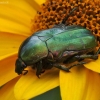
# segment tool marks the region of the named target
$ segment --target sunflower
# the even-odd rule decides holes
[[[54,100],[99,100],[100,98],[100,65],[100,55],[97,60],[93,60],[90,62],[81,66],[77,66],[72,68],[70,73],[69,73],[53,68],[49,70],[42,74],[40,80],[35,74],[35,70],[32,70],[30,67],[28,68],[29,72],[25,75],[21,75],[19,76],[14,72],[15,68],[15,60],[17,59],[17,55],[18,49],[21,43],[28,37],[32,35],[35,31],[51,28],[56,24],[59,24],[69,13],[74,7],[78,7],[78,10],[74,11],[70,16],[66,22],[66,24],[71,25],[80,25],[90,30],[94,35],[99,36],[100,36],[100,4],[99,0],[90,0],[92,1],[86,0],[45,0],[47,1],[43,0],[38,1],[34,0],[22,0],[18,1],[18,0],[13,1],[10,0],[6,1],[0,1],[0,47],[1,45],[0,54],[0,100]],[[98,43],[99,45],[99,40]]]

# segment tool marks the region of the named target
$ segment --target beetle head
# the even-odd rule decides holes
[[[22,74],[23,71],[26,71],[23,73],[24,75],[27,74],[28,70],[24,70],[27,66],[26,65],[21,59],[17,59],[15,65],[15,72],[19,74],[18,75]]]

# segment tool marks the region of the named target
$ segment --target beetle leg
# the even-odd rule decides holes
[[[63,70],[67,72],[71,72],[69,70],[69,68],[62,66],[58,64],[54,64],[53,66],[59,69]]]
[[[89,62],[80,62],[78,63],[73,65],[69,67],[64,67],[60,65],[55,64],[54,67],[58,68],[67,72],[70,72],[70,69],[75,66],[82,65],[87,63]]]
[[[37,63],[36,70],[37,68],[36,74],[39,79],[40,77],[38,76],[42,74],[40,73],[43,73],[42,68],[42,61],[40,61]]]
[[[68,70],[75,66],[83,65],[84,64],[89,63],[87,62],[81,61],[83,62],[80,62],[76,64],[72,65],[66,68],[68,69]]]
[[[70,16],[71,15],[72,15],[74,11],[78,9],[78,7],[74,7],[69,13],[62,21],[61,24],[65,24],[68,19]]]
[[[82,55],[78,56],[78,55],[74,57],[78,59],[83,59],[87,58],[94,59],[94,60],[98,59],[98,55]]]
[[[62,21],[59,25],[55,25],[54,28],[63,28],[64,29],[65,28],[65,24],[68,19],[70,16],[71,15],[72,15],[74,11],[78,9],[78,7],[74,7],[69,13]],[[68,22],[67,25],[69,24]]]
[[[80,62],[78,63],[73,65],[69,67],[64,67],[60,65],[55,65],[53,66],[59,69],[63,70],[67,72],[70,72],[70,69],[75,66],[82,65],[87,63],[89,62]]]
[[[79,59],[90,58],[95,60],[98,59],[98,55],[100,52],[100,47],[94,55],[85,55],[75,56],[75,58]],[[83,62],[80,62],[69,67],[67,68],[69,69],[73,68],[72,67],[84,64],[89,63],[87,62],[81,61]]]
[[[80,59],[88,58],[96,60],[97,58],[98,60],[98,55],[100,52],[100,46],[96,53],[92,55],[87,55],[89,54],[85,55],[83,55],[77,56],[79,55],[75,56],[75,58]]]

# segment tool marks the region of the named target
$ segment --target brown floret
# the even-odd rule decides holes
[[[79,8],[75,11],[74,11],[72,15],[70,15],[70,16],[66,22],[66,24],[70,25],[77,24],[75,25],[80,25],[92,31],[92,33],[97,35],[100,36],[100,4],[99,0],[90,0],[92,1],[88,0],[48,0],[43,4],[41,6],[40,11],[38,11],[36,16],[35,17],[33,21],[32,31],[35,32],[39,30],[47,29],[48,28],[52,28],[55,24],[59,24],[69,13],[73,8],[77,7]]]

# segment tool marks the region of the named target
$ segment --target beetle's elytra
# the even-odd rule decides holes
[[[71,12],[62,22],[62,23],[58,25],[53,27],[53,28],[40,31],[39,31],[35,33],[24,41],[21,45],[19,49],[18,58],[15,65],[16,66],[15,71],[16,73],[21,74],[22,74],[23,71],[25,71],[24,74],[25,74],[29,71],[25,70],[24,70],[27,66],[31,66],[36,68],[37,69],[36,74],[39,77],[40,74],[44,72],[44,70],[49,68],[56,67],[60,69],[68,72],[70,68],[74,67],[72,66],[80,65],[86,63],[84,60],[85,58],[96,59],[98,58],[98,54],[100,51],[100,47],[96,53],[94,53],[94,51],[97,45],[97,40],[95,36],[90,31],[85,28],[81,26],[76,25],[68,26],[65,25],[65,21],[69,18],[68,17],[75,9],[71,11]],[[67,68],[66,66],[66,68],[62,66],[61,67],[61,63],[65,64],[75,62],[75,61],[79,61],[80,62],[75,65],[73,65]]]

